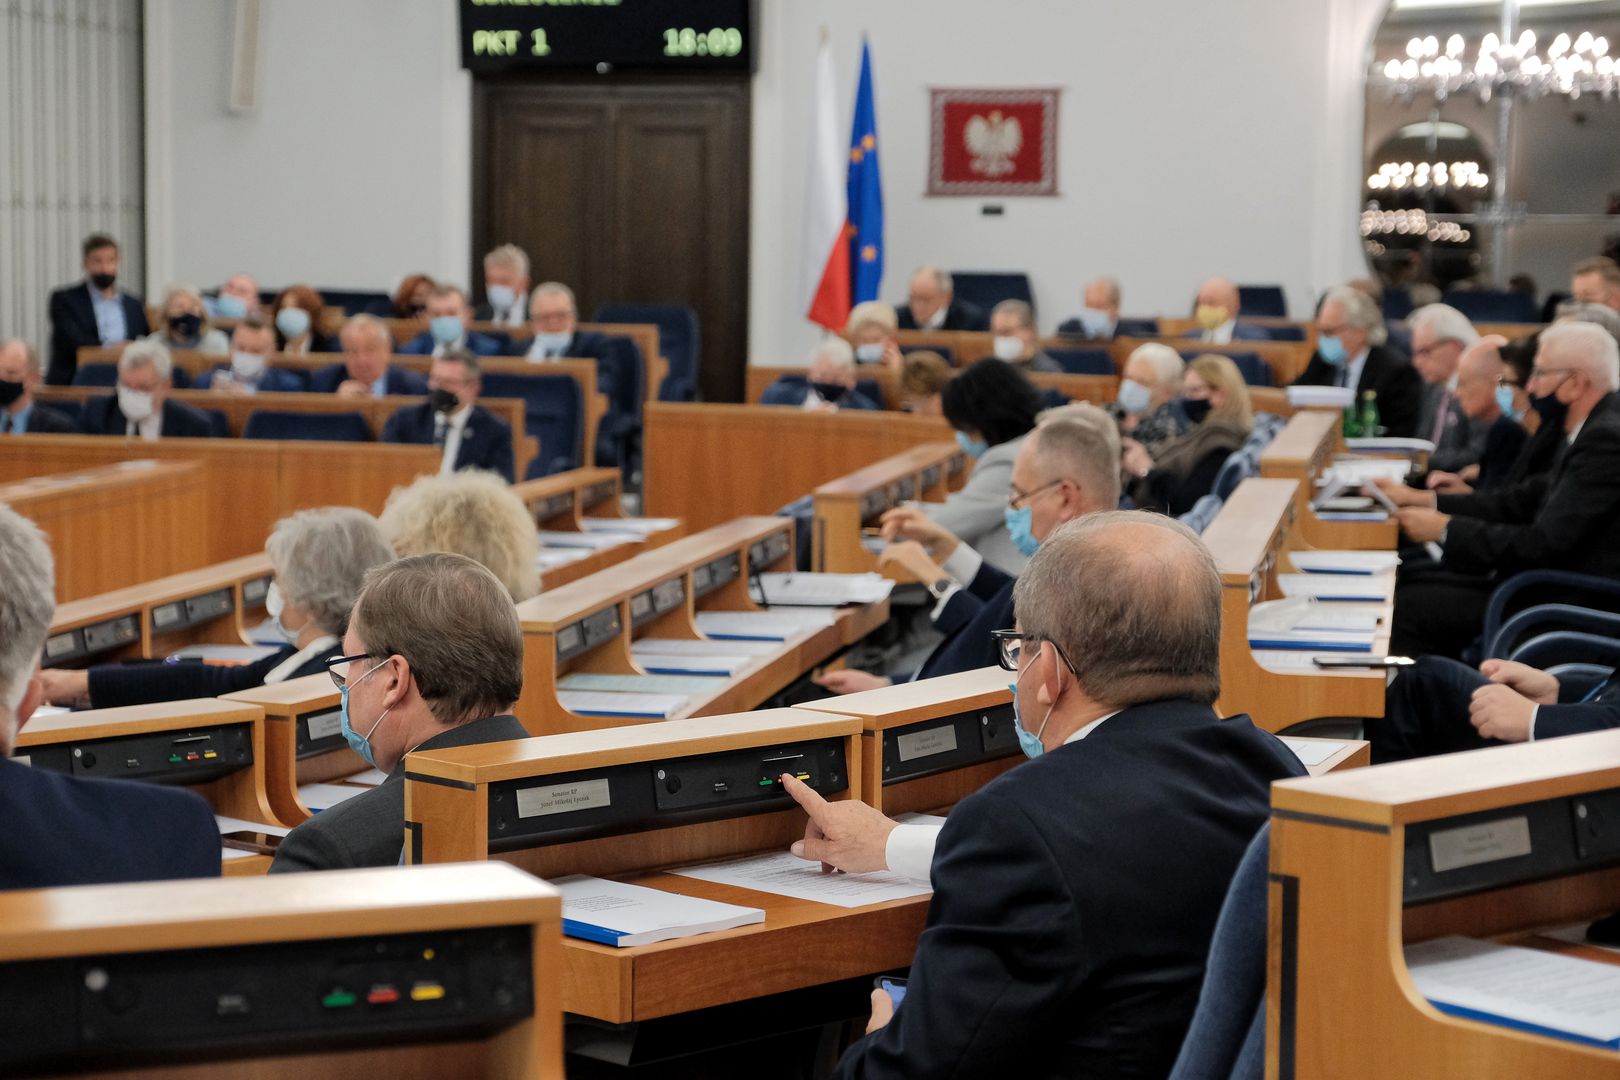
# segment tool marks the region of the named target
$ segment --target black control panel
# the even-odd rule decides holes
[[[676,577],[636,594],[630,600],[631,626],[638,627],[662,615],[679,608],[684,604],[686,595],[684,578]]]
[[[548,520],[558,516],[571,513],[574,508],[574,495],[572,491],[550,496],[535,503],[533,509],[534,516],[538,524],[545,524]]]
[[[764,572],[775,564],[789,555],[791,546],[788,532],[784,530],[772,534],[751,545],[749,551],[750,572],[757,573]]]
[[[57,743],[25,748],[16,753],[33,767],[76,776],[135,780],[181,785],[202,784],[252,764],[251,724],[241,723]]]
[[[1620,788],[1511,806],[1407,826],[1405,840],[1403,901],[1411,904],[1575,874],[1620,865]]]
[[[921,473],[921,488],[925,490],[934,488],[941,480],[941,466],[936,464],[924,467]]]
[[[890,501],[895,504],[914,499],[916,495],[916,483],[913,477],[908,476],[902,478],[890,487]]]
[[[242,582],[242,594],[244,607],[261,607],[265,604],[269,587],[273,579],[269,574],[262,577]]]
[[[0,965],[0,1015],[29,1022],[6,1024],[7,1037],[0,1041],[0,1074],[77,1068],[103,1061],[117,1066],[172,1063],[279,1050],[305,1052],[366,1046],[409,1044],[490,1033],[533,1014],[532,936],[530,927],[495,927],[382,936],[33,961]]]
[[[53,635],[47,639],[43,652],[43,665],[47,667],[57,666],[97,655],[115,648],[136,643],[141,639],[138,615],[132,613]]]
[[[618,635],[621,629],[619,609],[616,604],[600,610],[560,629],[556,636],[556,652],[558,661],[564,661],[592,649]]]
[[[922,721],[903,727],[885,730],[882,734],[883,783],[887,785],[1005,757],[1018,752],[1019,746],[1014,725],[1014,707],[1009,704]]]
[[[584,488],[582,505],[587,509],[593,508],[601,503],[612,500],[616,494],[616,484],[612,481],[603,481]]]
[[[693,571],[693,594],[695,598],[701,598],[739,577],[741,572],[739,554],[731,553],[696,567]]]
[[[299,759],[315,756],[344,748],[347,744],[341,729],[341,708],[297,717],[295,721],[295,756]]]
[[[231,613],[235,608],[231,589],[226,588],[153,607],[150,613],[151,630],[153,634],[167,633],[191,627]]]
[[[489,785],[489,841],[492,852],[618,834],[644,829],[750,815],[791,807],[794,801],[783,790],[779,778],[784,772],[794,775],[825,796],[847,790],[849,783],[844,739],[830,738],[650,762],[639,762],[557,775],[501,782]]]

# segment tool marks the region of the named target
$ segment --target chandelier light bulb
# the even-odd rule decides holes
[[[1409,40],[1406,49],[1406,55],[1410,58],[1415,59],[1422,55],[1422,43],[1421,39],[1414,37]]]
[[[1501,44],[1500,40],[1494,32],[1488,32],[1482,40],[1480,49],[1481,55],[1493,54],[1497,52]]]
[[[1568,33],[1560,33],[1555,39],[1549,49],[1548,54],[1550,58],[1556,59],[1568,52],[1571,44]]]
[[[1593,38],[1590,32],[1582,32],[1576,40],[1574,48],[1577,53],[1583,53],[1591,50],[1594,43]]]
[[[1609,47],[1609,43],[1606,37],[1598,37],[1593,40],[1591,47],[1592,54],[1599,57],[1605,56],[1608,52]]]
[[[1446,54],[1448,58],[1455,58],[1461,55],[1465,48],[1465,44],[1464,40],[1460,34],[1453,34],[1448,38],[1446,48]]]
[[[1422,45],[1424,56],[1432,57],[1437,55],[1439,51],[1439,45],[1436,37],[1431,35],[1424,38]]]

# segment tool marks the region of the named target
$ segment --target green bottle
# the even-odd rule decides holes
[[[1362,433],[1360,419],[1353,404],[1345,407],[1343,411],[1342,433],[1344,438],[1348,439],[1360,437]]]
[[[1375,437],[1382,434],[1383,430],[1376,400],[1376,392],[1372,390],[1363,391],[1359,420],[1362,437]]]

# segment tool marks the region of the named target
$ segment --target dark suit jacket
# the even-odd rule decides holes
[[[1505,485],[1516,461],[1530,436],[1523,426],[1506,415],[1502,415],[1487,428],[1484,448],[1480,461],[1480,474],[1474,486],[1476,490],[1491,490]]]
[[[485,357],[506,355],[510,348],[510,341],[503,335],[491,335],[478,332],[468,331],[465,346],[477,356]],[[437,345],[430,332],[425,332],[398,348],[398,355],[431,355]]]
[[[1420,376],[1408,358],[1386,345],[1370,347],[1356,389],[1358,407],[1363,393],[1370,390],[1375,393],[1381,421],[1388,435],[1394,437],[1413,437],[1417,427],[1424,385]],[[1339,386],[1340,369],[1328,364],[1319,354],[1315,354],[1292,385],[1311,386]]]
[[[475,307],[473,317],[474,321],[483,322],[495,322],[499,316],[487,300]],[[521,308],[526,320],[528,312],[528,297],[520,296],[517,305]],[[524,323],[510,324],[510,331],[524,331]]]
[[[777,406],[802,407],[809,392],[809,384],[801,381],[787,381],[779,380],[766,388],[761,396],[760,404]],[[882,407],[857,390],[851,389],[837,402],[839,409],[877,411]]]
[[[1541,739],[1611,729],[1620,727],[1620,677],[1611,676],[1588,701],[1542,705],[1537,708],[1534,725],[1536,739]]]
[[[1556,568],[1609,577],[1620,576],[1620,433],[1620,395],[1610,394],[1600,402],[1552,471],[1494,491],[1437,496],[1437,509],[1451,517],[1444,549],[1446,568],[1464,573],[1505,575],[1532,568]]]
[[[289,645],[267,657],[249,664],[230,666],[189,661],[180,663],[148,662],[96,665],[89,669],[89,690],[92,707],[97,709],[198,698],[211,698],[263,685],[267,675],[291,657],[296,650]],[[335,644],[332,649],[305,662],[287,677],[294,678],[323,673],[325,658],[341,651]]]
[[[463,430],[455,465],[456,469],[483,469],[497,472],[511,484],[514,474],[514,459],[511,429],[509,425],[483,407],[475,405]],[[431,445],[434,441],[434,413],[431,404],[424,404],[400,408],[386,422],[379,441],[387,443],[409,443]]]
[[[1534,434],[1530,435],[1513,461],[1502,486],[1511,486],[1535,476],[1549,472],[1561,458],[1567,446],[1565,434],[1560,427],[1543,423]]]
[[[1466,466],[1480,461],[1484,453],[1488,427],[1472,420],[1462,410],[1454,396],[1446,412],[1444,429],[1429,460],[1429,469],[1454,472]],[[1420,409],[1417,436],[1424,439],[1430,437],[1435,414],[1446,388],[1443,384],[1426,385]]]
[[[35,768],[12,760],[0,760],[0,819],[7,824],[0,832],[0,889],[30,888],[220,876],[221,862],[220,834],[208,803],[192,792],[139,782],[78,778]]]
[[[585,358],[601,360],[607,357],[613,347],[611,336],[595,331],[580,331],[576,330],[563,354],[563,358]],[[532,334],[521,337],[513,337],[509,343],[508,355],[525,358],[533,344]]]
[[[1273,339],[1269,330],[1265,327],[1246,322],[1240,317],[1235,323],[1231,337],[1231,341],[1268,341]],[[1204,332],[1201,327],[1196,327],[1183,336],[1190,339],[1201,338]]]
[[[390,364],[386,374],[386,392],[390,395],[425,395],[427,391],[426,378],[416,373]],[[350,378],[346,363],[338,362],[319,369],[310,375],[309,392],[334,393],[341,384]]]
[[[1208,705],[1173,698],[1127,708],[1107,719],[1083,740],[1063,745],[1002,775],[952,809],[938,839],[931,875],[934,892],[910,973],[908,994],[890,1024],[850,1047],[834,1075],[869,1080],[1015,1076],[1022,1080],[1164,1076],[1171,1067],[1194,1009],[1218,912],[1240,857],[1268,816],[1270,782],[1304,773],[1296,757],[1244,715],[1220,719]]]
[[[65,413],[34,400],[29,411],[26,433],[70,434],[76,432],[77,428],[72,418]]]
[[[160,436],[166,438],[180,437],[201,438],[212,437],[214,432],[213,424],[207,415],[195,407],[167,398],[163,403]],[[128,422],[119,408],[116,394],[91,397],[85,401],[81,414],[79,430],[85,434],[125,436],[128,429]]]
[[[978,306],[953,295],[943,323],[938,329],[945,331],[988,331],[988,314]],[[896,305],[898,317],[898,328],[902,330],[915,330],[919,328],[906,300]]]
[[[261,392],[292,393],[305,392],[308,387],[301,372],[276,368],[267,368],[260,379],[257,389]],[[194,385],[196,389],[207,389],[211,387],[217,373],[230,371],[230,365],[222,365],[202,374]]]
[[[1013,588],[1017,578],[985,561],[972,581],[950,598],[934,625],[945,637],[927,657],[916,677],[922,679],[992,666],[998,664],[998,650],[989,632],[1014,627]]]
[[[405,763],[401,761],[383,784],[364,794],[349,799],[319,813],[295,829],[282,841],[271,867],[270,873],[398,865],[404,844],[404,791]],[[516,718],[503,714],[453,728],[424,742],[418,749],[429,750],[527,738],[528,732]]]
[[[76,369],[78,348],[87,346],[92,347],[113,343],[101,341],[87,282],[82,281],[54,290],[49,302],[49,317],[51,328],[49,359],[46,382],[52,385],[70,385]],[[127,340],[133,341],[148,334],[150,330],[141,300],[128,294],[120,294],[126,325]]]

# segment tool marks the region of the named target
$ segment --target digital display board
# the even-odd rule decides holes
[[[755,0],[461,0],[459,33],[463,66],[477,74],[553,70],[609,72],[619,70],[753,71],[754,61]]]

